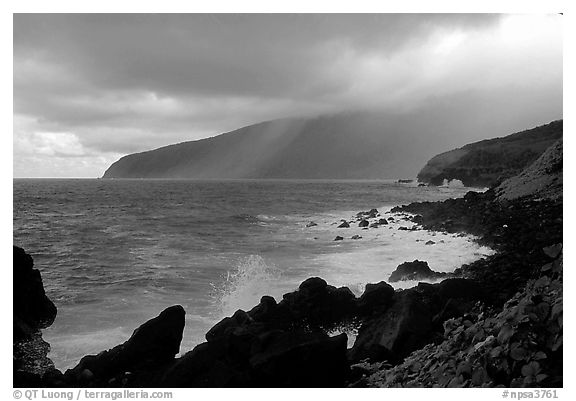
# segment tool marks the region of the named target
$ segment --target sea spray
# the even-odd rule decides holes
[[[332,337],[344,333],[347,335],[347,348],[352,348],[357,337],[361,322],[357,321],[349,321],[347,322],[343,322],[337,325],[326,330],[327,334]]]
[[[214,287],[219,298],[220,312],[223,316],[229,316],[239,309],[249,310],[259,303],[260,298],[264,295],[275,295],[275,288],[280,280],[281,272],[274,264],[265,261],[263,257],[259,255],[250,255],[241,259],[234,270],[227,272],[222,284]]]

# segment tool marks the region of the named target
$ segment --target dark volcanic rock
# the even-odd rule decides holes
[[[201,344],[178,360],[167,370],[160,380],[163,386],[175,387],[342,387],[349,372],[349,363],[346,358],[347,336],[343,334],[332,338],[320,332],[268,330],[260,327],[240,333],[234,333],[227,337],[221,337],[212,342]]]
[[[318,224],[312,221],[306,224],[306,226],[307,228],[317,226]]]
[[[230,317],[226,317],[215,325],[207,332],[205,336],[208,342],[213,341],[220,337],[226,336],[231,333],[238,328],[249,324],[253,322],[254,320],[248,313],[242,310],[238,310]],[[264,304],[266,305],[266,300]],[[274,305],[276,304],[274,300]]]
[[[210,342],[222,337],[229,333],[237,332],[249,326],[255,327],[261,325],[270,330],[286,330],[298,327],[310,329],[318,329],[327,328],[353,318],[357,311],[357,300],[353,293],[346,287],[337,288],[326,283],[322,278],[312,277],[301,283],[297,291],[289,293],[283,295],[283,299],[278,304],[273,298],[268,296],[262,297],[260,304],[248,312],[240,310],[234,313],[232,317],[225,318],[214,326],[206,335],[206,339]]]
[[[288,308],[292,316],[292,320],[299,322],[303,322],[317,326],[328,326],[334,323],[338,323],[353,315],[356,310],[356,298],[352,292],[346,287],[337,288],[329,285],[322,279],[317,277],[313,277],[306,280],[299,286],[299,290],[288,294],[284,294],[283,299],[279,306]]]
[[[358,336],[353,347],[350,351],[351,361],[358,361],[369,357],[372,361],[385,360],[396,362],[413,351],[431,340],[430,335],[432,331],[432,314],[429,305],[422,301],[415,291],[403,291],[395,295],[392,305],[381,314],[377,316],[372,320],[362,325],[359,331]]]
[[[349,228],[350,226],[348,222],[344,221],[337,227],[340,228]]]
[[[423,216],[419,215],[415,215],[410,218],[410,220],[417,224],[421,224],[423,221]]]
[[[342,236],[336,236],[334,240],[335,241],[340,241],[344,239]]]
[[[43,285],[41,276],[38,270],[33,268],[33,259],[21,248],[13,246],[13,308],[14,330],[14,339],[18,340],[26,338],[30,338],[32,333],[36,330],[50,326],[56,317],[57,309],[51,300],[46,296]]]
[[[363,314],[368,314],[380,311],[391,304],[395,293],[393,287],[384,281],[375,284],[369,283],[367,284],[364,292],[358,300],[358,309]]]
[[[368,211],[362,211],[357,213],[356,216],[359,220],[364,219],[369,219],[377,217],[379,215],[379,211],[376,209],[374,208]]]
[[[248,314],[252,320],[259,321],[266,321],[281,320],[279,314],[284,313],[283,308],[279,308],[277,302],[273,297],[269,296],[262,296],[260,302],[260,303],[251,309]]]
[[[334,337],[329,337],[325,335],[305,333],[299,336],[294,333],[285,333],[277,336],[274,340],[267,343],[250,358],[250,364],[254,372],[254,385],[258,387],[335,387],[343,385],[349,373],[349,363],[346,357],[347,337],[344,333]]]
[[[133,373],[141,379],[140,373],[146,376],[159,369],[168,363],[174,360],[174,356],[178,353],[185,323],[185,312],[182,306],[176,305],[166,309],[158,316],[150,320],[135,330],[129,340],[107,351],[103,351],[97,355],[89,355],[84,357],[77,366],[64,373],[67,380],[73,383],[85,380],[89,371],[93,381],[92,385],[99,385],[106,384],[112,379],[128,371]]]
[[[383,225],[388,224],[388,221],[384,218],[380,218],[378,222],[378,224]]]
[[[398,266],[394,272],[390,275],[389,282],[394,282],[410,280],[419,280],[434,279],[446,276],[446,273],[435,272],[429,268],[428,263],[424,261],[415,260],[412,262],[405,262]]]
[[[210,387],[301,387],[342,386],[349,371],[349,364],[346,358],[346,336],[329,337],[322,329],[349,319],[357,312],[356,298],[348,288],[336,288],[329,285],[321,278],[313,277],[302,282],[297,291],[284,295],[280,304],[270,297],[263,297],[258,305],[248,312],[239,311],[215,325],[206,335],[208,342],[200,345],[175,362],[159,380],[162,386],[191,387],[201,386]]]
[[[369,221],[365,219],[361,220],[358,226],[361,227],[368,227],[369,225]]]
[[[353,362],[368,358],[374,361],[379,360],[387,360],[392,363],[396,363],[417,349],[441,336],[443,331],[442,324],[445,319],[460,316],[470,310],[475,302],[486,300],[485,294],[477,283],[464,279],[448,279],[436,284],[421,283],[416,287],[394,293],[386,302],[383,309],[366,320],[359,329],[358,336],[353,347],[348,354]],[[390,292],[382,288],[383,291]]]
[[[433,285],[434,289],[437,289],[439,298],[445,300],[450,299],[473,300],[479,300],[486,301],[486,294],[483,288],[475,281],[462,278],[450,278]]]
[[[57,311],[55,306],[45,293],[40,272],[33,268],[33,259],[21,248],[13,246],[13,385],[17,387],[43,387],[47,385],[44,378],[48,373],[61,374],[54,367],[53,362],[47,357],[51,347],[43,340],[40,329],[48,327],[55,318]]]
[[[146,362],[162,363],[166,360],[171,360],[179,351],[181,341],[185,322],[185,312],[182,306],[176,305],[168,308],[163,311],[156,317],[150,320],[135,330],[130,339],[125,343],[124,350],[125,356],[130,359],[137,359]]]
[[[495,254],[462,267],[460,275],[482,282],[484,290],[490,294],[490,298],[501,305],[523,287],[528,279],[532,277],[537,269],[547,262],[546,257],[541,251],[542,247],[562,242],[563,238],[562,202],[548,199],[536,200],[525,198],[509,201],[497,200],[493,189],[484,193],[468,192],[463,198],[451,199],[441,202],[421,202],[391,209],[394,213],[405,212],[422,215],[424,220],[422,224],[424,229],[454,233],[465,232],[479,237],[479,242],[497,251]]]

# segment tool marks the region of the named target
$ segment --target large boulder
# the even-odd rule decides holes
[[[13,386],[18,387],[43,387],[47,385],[45,377],[51,373],[53,377],[62,374],[54,368],[53,362],[47,357],[50,350],[49,344],[43,340],[40,329],[50,326],[56,317],[57,309],[51,300],[46,296],[40,272],[34,268],[33,258],[21,248],[13,245]]]
[[[359,304],[354,294],[346,287],[337,288],[327,284],[325,280],[318,277],[312,277],[302,282],[297,290],[283,295],[283,299],[278,303],[270,296],[263,296],[260,303],[249,311],[238,310],[230,317],[225,318],[211,328],[206,335],[207,342],[211,342],[223,337],[248,330],[253,332],[256,327],[263,327],[267,330],[290,330],[296,328],[301,328],[317,330],[325,330],[338,325],[355,317]]]
[[[432,314],[430,308],[418,295],[415,291],[403,291],[395,295],[392,305],[381,314],[363,324],[358,332],[358,336],[353,347],[350,351],[350,356],[353,361],[359,361],[366,358],[374,361],[385,360],[392,362],[397,362],[410,353],[430,341],[429,335],[432,329]]]
[[[227,336],[219,337],[210,342],[201,344],[176,361],[165,373],[159,381],[160,386],[177,387],[339,387],[344,385],[349,372],[349,365],[346,355],[347,338],[345,334],[333,337],[317,331],[293,330],[267,330],[261,326],[251,331],[238,332],[231,333]]]
[[[74,383],[85,381],[84,385],[92,385],[113,384],[114,380],[128,373],[143,372],[147,374],[156,370],[162,366],[173,361],[179,350],[185,323],[185,312],[182,306],[176,305],[164,310],[156,317],[148,321],[134,331],[132,335],[126,342],[107,351],[102,352],[97,355],[90,355],[83,357],[77,366],[67,371],[65,375],[68,381]]]
[[[375,284],[369,283],[366,286],[364,292],[358,300],[357,305],[361,314],[365,315],[379,312],[391,305],[395,292],[392,286],[382,280],[381,282]]]
[[[199,345],[173,363],[157,381],[158,386],[193,387],[325,387],[343,386],[349,371],[349,364],[346,356],[347,346],[347,335],[331,337],[326,333],[328,329],[352,318],[358,310],[356,297],[347,287],[338,288],[329,285],[322,278],[312,277],[301,283],[297,291],[285,294],[279,304],[270,296],[264,296],[258,305],[247,312],[240,310],[216,324],[206,335],[207,342]],[[378,291],[372,291],[374,296]]]
[[[215,325],[207,332],[205,336],[207,341],[212,341],[217,338],[223,337],[233,333],[237,329],[253,322],[254,320],[249,315],[249,314],[242,310],[238,310],[230,317],[226,317]]]
[[[46,296],[41,276],[39,271],[35,269],[32,257],[21,248],[13,246],[13,304],[14,340],[17,341],[32,338],[32,334],[38,330],[50,326],[56,317],[57,309],[53,302]]]
[[[313,277],[306,280],[300,284],[298,291],[290,293],[284,294],[283,299],[279,305],[288,309],[294,322],[300,322],[304,324],[316,326],[328,326],[339,323],[353,315],[356,310],[356,298],[352,292],[346,287],[337,288],[326,283],[323,279],[317,277]]]
[[[390,276],[388,282],[394,282],[410,280],[429,280],[438,279],[446,276],[446,273],[436,272],[430,269],[427,262],[423,261],[415,260],[411,262],[405,262],[399,265],[396,269]]]
[[[234,351],[229,344],[227,339],[219,339],[214,342],[208,342],[200,344],[175,361],[159,378],[155,386],[160,387],[246,387],[245,383],[249,383],[250,377],[247,372],[246,355],[237,358],[242,362],[236,362],[234,357],[239,354],[238,350]]]
[[[274,339],[261,343],[262,348],[258,349],[250,359],[250,365],[254,373],[254,379],[253,384],[257,387],[338,387],[344,384],[349,373],[349,363],[346,356],[347,344],[347,337],[345,333],[331,338],[323,334],[297,333],[286,332],[276,334]]]
[[[385,306],[380,312],[367,317],[360,328],[354,345],[349,354],[352,361],[359,361],[366,358],[377,361],[386,360],[393,363],[397,363],[412,352],[442,336],[443,330],[443,322],[450,318],[461,316],[470,311],[476,302],[486,300],[484,293],[480,285],[473,281],[465,279],[448,279],[436,284],[421,283],[416,287],[394,293],[389,302],[389,306]]]

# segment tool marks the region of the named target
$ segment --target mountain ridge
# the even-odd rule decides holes
[[[432,156],[459,143],[467,143],[503,132],[512,132],[542,118],[526,119],[514,114],[507,113],[495,106],[480,113],[477,108],[486,105],[472,96],[437,100],[399,114],[379,110],[352,111],[308,117],[293,117],[266,121],[250,125],[215,136],[194,141],[186,141],[124,156],[109,167],[102,178],[219,179],[382,179],[415,178],[421,165]],[[461,121],[466,121],[465,129]]]

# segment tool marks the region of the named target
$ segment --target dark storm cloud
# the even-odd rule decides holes
[[[245,122],[285,115],[324,112],[335,107],[330,104],[355,83],[333,69],[347,52],[351,58],[358,52],[391,53],[424,38],[433,29],[476,29],[495,23],[498,17],[491,15],[208,15],[57,15],[16,15],[14,27],[15,87],[15,112],[38,117],[48,128],[57,129],[59,124],[69,127],[134,125],[143,126],[150,131],[174,131],[215,128],[213,123],[224,118],[223,112],[244,113]],[[168,97],[179,101],[168,112],[170,118],[157,118],[157,101],[147,109],[145,102],[152,97],[162,100]],[[233,122],[222,128],[234,128]]]
[[[102,164],[119,155],[215,134],[267,119],[335,112],[343,110],[380,107],[397,111],[416,106],[430,97],[469,91],[488,101],[509,86],[519,94],[528,89],[556,99],[561,92],[561,43],[549,43],[554,37],[532,38],[528,47],[517,46],[520,39],[511,34],[501,35],[506,17],[496,15],[344,14],[301,15],[285,14],[233,15],[229,14],[155,15],[120,14],[114,15],[19,15],[14,16],[14,80],[15,160],[21,150],[36,147],[44,152],[48,148],[60,149],[59,143],[73,144],[74,156],[106,157]],[[506,28],[513,33],[517,27]]]
[[[257,96],[310,96],[338,91],[345,84],[324,74],[327,67],[339,57],[342,50],[392,52],[421,39],[435,29],[476,29],[495,23],[498,17],[491,15],[304,15],[88,15],[84,16],[54,15],[16,15],[15,20],[15,56],[35,59],[40,63],[60,65],[100,88],[119,89],[144,89],[156,92],[173,94]]]

